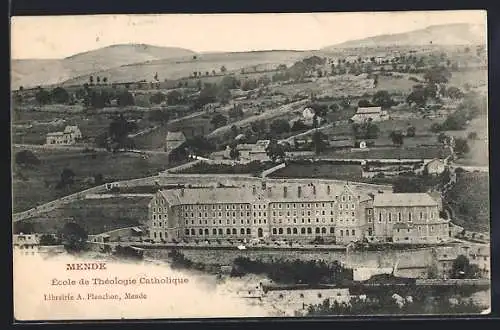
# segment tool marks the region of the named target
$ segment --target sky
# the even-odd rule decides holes
[[[78,16],[20,16],[11,18],[11,56],[16,59],[35,58],[45,59],[62,58],[83,52],[115,44],[137,43],[161,46],[186,48],[198,52],[274,50],[279,49],[313,50],[351,40],[379,35],[412,31],[434,25],[457,23],[486,24],[486,11],[470,11],[398,12],[359,13],[312,13],[294,14],[288,13],[266,14],[176,14],[150,15],[100,15]]]

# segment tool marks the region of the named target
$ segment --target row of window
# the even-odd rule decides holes
[[[294,234],[295,235],[299,234],[299,229],[295,227],[296,228],[286,228],[286,235],[290,235]],[[306,227],[302,227],[301,229],[300,227],[300,234],[312,234],[314,230],[310,227],[304,228]],[[285,233],[285,230],[282,228],[272,228],[272,234],[275,235],[280,235]],[[321,227],[323,228],[316,227],[314,232],[317,234],[326,234],[327,232],[327,228],[325,227]],[[331,226],[329,230],[330,234],[334,234],[335,232],[335,228]]]
[[[385,215],[385,220],[390,223],[393,219],[393,213],[389,213]],[[402,222],[402,213],[398,211],[397,216],[397,222]],[[407,219],[408,223],[413,221],[413,216],[411,212],[409,212],[408,215]],[[378,215],[378,222],[381,223],[384,219],[384,218],[381,212]],[[420,212],[419,216],[420,220],[428,218],[425,216],[427,215],[422,212]],[[430,213],[430,219],[434,219],[435,215],[434,211],[433,213]]]
[[[220,210],[224,209],[227,210],[246,209],[250,209],[250,204],[249,204],[243,203],[245,204],[219,204],[215,205],[215,204],[210,205],[206,204],[200,205],[184,205],[180,208],[184,211],[189,210]],[[263,208],[265,208],[265,205],[263,205]],[[255,209],[255,204],[254,207]],[[260,209],[260,204],[259,207]]]
[[[218,224],[221,225],[223,224],[223,220],[219,219],[218,221],[214,220],[212,220],[212,224],[214,225]],[[198,220],[198,224],[201,225],[208,225],[208,220]],[[192,224],[190,225],[195,225],[195,220],[185,220],[185,224],[187,225]],[[245,221],[241,218],[239,222],[241,224],[247,223],[245,224],[250,224],[251,222],[249,218]],[[229,224],[232,222],[232,224],[236,224],[236,220],[234,218],[232,221],[226,218],[225,224]],[[259,219],[258,222],[260,224],[266,224],[266,220],[264,219]],[[257,220],[255,219],[254,218],[253,223],[253,224],[257,224]]]
[[[331,202],[327,203],[271,203],[270,206],[273,209],[280,209],[285,208],[289,209],[291,208],[295,209],[299,207],[302,208],[310,208],[314,207],[317,208],[322,207],[324,208],[329,206],[332,207],[334,206],[334,202]],[[339,204],[339,208],[342,209],[349,209],[349,205],[350,204]],[[355,205],[353,202],[350,206],[351,209],[355,209]],[[351,201],[350,195],[349,197],[349,201]]]
[[[214,236],[231,235],[244,235],[251,235],[251,229],[249,228],[241,228],[240,227],[239,232],[237,228],[226,228],[225,231],[221,228],[215,229],[217,228],[213,228],[210,235]],[[210,230],[206,228],[204,229],[201,228],[197,230],[192,228],[191,229],[187,228],[189,229],[185,229],[185,235],[188,236],[197,236],[195,235],[204,236],[209,236],[210,234]]]

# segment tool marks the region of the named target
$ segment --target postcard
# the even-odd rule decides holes
[[[13,241],[14,314],[16,321],[237,318],[342,316],[489,315],[491,294],[488,134],[488,59],[486,11],[422,11],[416,12],[107,15],[59,16],[20,16],[11,18],[11,46]]]

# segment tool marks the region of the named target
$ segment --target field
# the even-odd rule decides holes
[[[472,87],[476,86],[487,85],[488,81],[488,74],[486,70],[477,69],[479,70],[470,70],[455,72],[453,72],[452,76],[449,82],[449,85],[458,87],[462,90],[466,84],[470,85]]]
[[[15,224],[14,230],[19,229],[29,223],[34,226],[34,232],[41,232],[54,233],[61,229],[68,218],[82,226],[89,234],[96,234],[115,229],[143,224],[147,219],[147,206],[151,198],[147,197],[119,197],[117,198],[111,198],[95,200],[88,200],[76,201],[70,204],[65,205],[42,216],[19,222]]]
[[[457,178],[457,182],[451,190],[447,194],[445,200],[450,207],[455,211],[455,224],[463,226],[466,230],[484,232],[490,232],[490,214],[489,181],[489,177],[488,173],[460,173]]]
[[[107,76],[109,82],[128,82],[145,80],[150,82],[156,72],[162,82],[165,79],[171,80],[189,76],[195,72],[201,72],[203,76],[207,71],[211,74],[214,69],[218,74],[224,65],[228,72],[234,71],[239,73],[241,68],[247,68],[258,65],[268,65],[291,64],[303,57],[307,57],[307,52],[291,51],[261,51],[263,52],[228,53],[199,54],[196,59],[191,58],[160,60],[132,64],[94,73],[94,75]],[[68,85],[78,84],[82,84],[89,81],[89,75],[84,75],[69,80],[64,83]]]
[[[438,158],[445,159],[449,154],[449,149],[438,146],[434,147],[410,147],[378,148],[373,148],[368,150],[358,151],[352,151],[350,150],[344,151],[327,150],[317,157],[319,158],[334,158],[343,159],[347,158],[360,159],[372,159],[376,158],[387,159],[429,159]]]
[[[170,166],[166,155],[149,155],[147,159],[143,159],[141,154],[121,153],[115,154],[103,152],[88,153],[48,150],[34,152],[42,163],[35,168],[24,168],[14,165],[13,170],[13,212],[19,212],[72,193],[83,190],[93,185],[85,180],[102,173],[104,181],[113,181],[137,178],[154,175]],[[75,174],[75,183],[66,189],[56,190],[55,186],[59,181],[61,173],[66,168],[71,169]],[[21,150],[14,147],[14,153]]]
[[[344,180],[354,180],[361,179],[362,173],[361,165],[351,165],[315,164],[291,164],[271,174],[270,177],[275,178],[318,178]]]

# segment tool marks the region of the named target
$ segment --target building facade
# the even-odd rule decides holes
[[[413,193],[411,194],[405,193],[376,194],[373,199],[373,212],[374,218],[371,223],[373,226],[373,240],[380,241],[398,243],[411,243],[415,244],[438,243],[446,241],[450,239],[450,231],[449,220],[444,220],[439,217],[440,203],[428,194],[424,193]]]
[[[269,185],[263,182],[261,186],[234,187],[230,188],[198,188],[162,190],[157,192],[148,206],[149,214],[148,226],[151,240],[158,242],[166,241],[225,239],[262,239],[301,240],[312,241],[319,238],[326,242],[334,242],[338,244],[347,244],[354,241],[361,241],[366,238],[373,241],[390,239],[401,240],[396,229],[383,227],[376,221],[378,212],[387,210],[377,203],[376,197],[358,192],[348,185],[330,184],[279,184]],[[426,228],[433,228],[430,234],[418,230],[415,235],[432,238],[442,231],[428,222]],[[411,243],[419,240],[415,239],[410,240],[402,239],[402,241]]]

